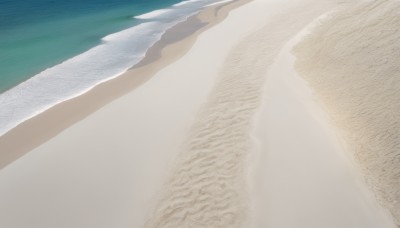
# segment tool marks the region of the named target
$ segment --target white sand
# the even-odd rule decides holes
[[[332,15],[313,30],[312,34],[297,45],[295,51],[298,60],[296,66],[328,109],[330,115],[346,140],[350,154],[354,157],[363,173],[368,184],[373,189],[381,204],[390,209],[400,227],[400,88],[400,66],[399,62],[400,30],[400,2],[396,0],[384,0],[382,1],[360,1],[343,8]]]
[[[255,131],[253,136],[257,143],[258,155],[254,157],[258,164],[253,171],[255,179],[254,195],[254,215],[255,227],[266,227],[289,228],[296,227],[319,228],[374,228],[383,227],[387,228],[396,227],[389,212],[381,208],[370,191],[362,181],[357,169],[353,167],[340,142],[323,109],[318,106],[311,90],[306,83],[293,69],[295,59],[290,53],[293,44],[297,43],[302,36],[301,34],[283,49],[278,58],[267,74],[262,107],[257,114]]]
[[[178,151],[192,153],[181,148],[190,133],[203,132],[192,127],[193,123],[212,114],[220,118],[233,111],[214,95],[224,93],[224,99],[229,101],[245,91],[237,77],[228,82],[235,73],[249,80],[257,80],[250,86],[260,92],[248,99],[253,104],[248,107],[245,116],[238,112],[238,116],[245,118],[238,134],[248,137],[251,129],[250,123],[261,98],[261,91],[268,68],[282,47],[309,22],[333,6],[316,0],[276,0],[270,1],[256,0],[233,11],[226,20],[199,36],[195,44],[184,57],[159,72],[145,84],[127,95],[113,102],[76,124],[7,167],[0,172],[0,227],[15,228],[104,228],[143,227],[149,217],[155,217],[158,224],[178,224],[168,219],[157,219],[159,209],[158,196],[169,195],[162,192],[172,170],[179,170],[179,162]],[[259,165],[255,167],[258,186],[250,191],[244,186],[233,186],[234,200],[245,203],[244,214],[249,207],[254,209],[250,216],[243,216],[243,221],[235,221],[235,227],[246,223],[245,227],[286,227],[313,228],[338,227],[342,228],[391,227],[385,215],[358,183],[355,174],[338,152],[337,140],[307,111],[314,111],[303,104],[310,99],[290,87],[286,88],[273,72],[292,68],[289,59],[276,62],[268,74],[267,91],[264,106],[259,115],[266,111],[266,118],[260,118],[259,127],[263,124],[265,132],[258,132],[256,136],[261,143],[259,153],[264,152]],[[238,160],[235,164],[244,169],[245,160]],[[240,174],[231,179],[235,183],[241,183]],[[295,111],[287,116],[280,113],[286,109]],[[306,154],[289,154],[293,148]],[[327,143],[316,144],[314,137]],[[211,133],[225,129],[211,128]],[[256,152],[247,148],[245,152],[250,154]],[[224,222],[220,227],[233,227]],[[235,63],[239,64],[238,68],[229,68]],[[196,169],[189,165],[189,173]],[[233,217],[241,213],[234,210]],[[206,153],[216,150],[211,147]],[[218,112],[211,112],[213,106]],[[240,141],[248,139],[239,136]],[[207,169],[205,174],[213,174]],[[222,121],[223,126],[230,122]],[[279,159],[288,159],[284,163]]]
[[[265,19],[265,25],[243,38],[237,45],[233,46],[231,51],[221,68],[218,78],[201,111],[197,116],[194,124],[185,140],[185,146],[181,149],[174,165],[174,169],[165,185],[160,202],[152,215],[149,227],[192,227],[195,223],[195,227],[251,227],[251,220],[248,213],[249,203],[247,199],[253,196],[246,194],[247,187],[245,175],[248,167],[246,161],[253,148],[251,144],[249,135],[253,116],[260,103],[261,93],[266,71],[285,43],[311,21],[329,8],[329,4],[312,1],[305,1],[297,2],[291,1],[291,5],[284,1],[272,6],[276,13]]]
[[[177,152],[201,105],[205,100],[213,84],[219,69],[234,44],[251,31],[262,25],[265,17],[265,4],[258,1],[235,10],[225,21],[201,35],[188,53],[183,58],[159,72],[155,77],[136,90],[108,105],[8,166],[0,172],[0,227],[15,228],[106,228],[143,227],[155,197],[162,188],[163,178],[168,174],[169,164]]]

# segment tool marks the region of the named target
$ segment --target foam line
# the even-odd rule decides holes
[[[109,35],[103,38],[101,44],[85,52],[57,65],[47,69],[0,95],[0,136],[4,134],[21,123],[41,113],[55,105],[78,96],[88,91],[97,85],[106,81],[114,78],[126,71],[141,60],[145,55],[148,49],[161,39],[162,35],[170,28],[198,12],[206,5],[215,1],[211,0],[198,1],[192,5],[178,6],[167,9],[162,9],[142,15],[141,18],[150,18],[155,19],[150,22],[144,22],[128,29]],[[162,20],[157,20],[157,17],[163,15]]]
[[[151,19],[158,18],[164,15],[165,14],[170,12],[174,10],[170,9],[159,9],[161,10],[157,10],[147,13],[137,16],[133,17],[136,19]]]

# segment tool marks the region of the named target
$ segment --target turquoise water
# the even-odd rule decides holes
[[[45,111],[55,105],[83,94],[98,85],[121,75],[144,58],[148,49],[161,39],[164,33],[174,26],[185,20],[217,0],[160,1],[152,0],[87,0],[80,2],[76,0],[48,0],[8,1],[0,0],[0,92],[0,136],[26,120]]]
[[[169,6],[180,1],[176,0],[0,0],[0,94],[36,74],[69,58],[85,51],[101,43],[101,38],[107,35],[133,26],[139,22],[132,17],[153,10]]]

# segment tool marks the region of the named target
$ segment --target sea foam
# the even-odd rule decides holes
[[[157,10],[147,13],[137,16],[136,16],[133,18],[140,19],[151,19],[158,18],[170,12],[172,12],[175,10],[171,9],[159,9],[161,10]]]
[[[0,136],[4,134],[22,122],[44,111],[57,104],[78,96],[88,91],[99,84],[114,78],[123,73],[143,59],[148,49],[161,39],[162,35],[170,28],[183,21],[198,12],[205,6],[216,1],[211,0],[202,0],[198,1],[185,1],[184,4],[175,5],[167,9],[163,9],[139,16],[136,18],[151,19],[127,29],[107,36],[103,38],[101,44],[81,54],[52,67],[47,69],[0,95]],[[157,18],[162,15],[161,19]]]
[[[192,4],[190,3],[201,1],[199,0],[186,0],[188,1],[183,1],[179,3],[172,5],[175,7],[184,6],[182,5]]]

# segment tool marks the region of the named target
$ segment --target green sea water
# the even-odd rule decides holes
[[[179,2],[174,0],[149,0],[145,1],[131,0],[90,0],[82,1],[72,0],[68,1],[62,0],[0,0],[0,93],[5,91],[48,68],[60,63],[101,43],[101,38],[111,33],[116,32],[140,23],[132,17]]]

